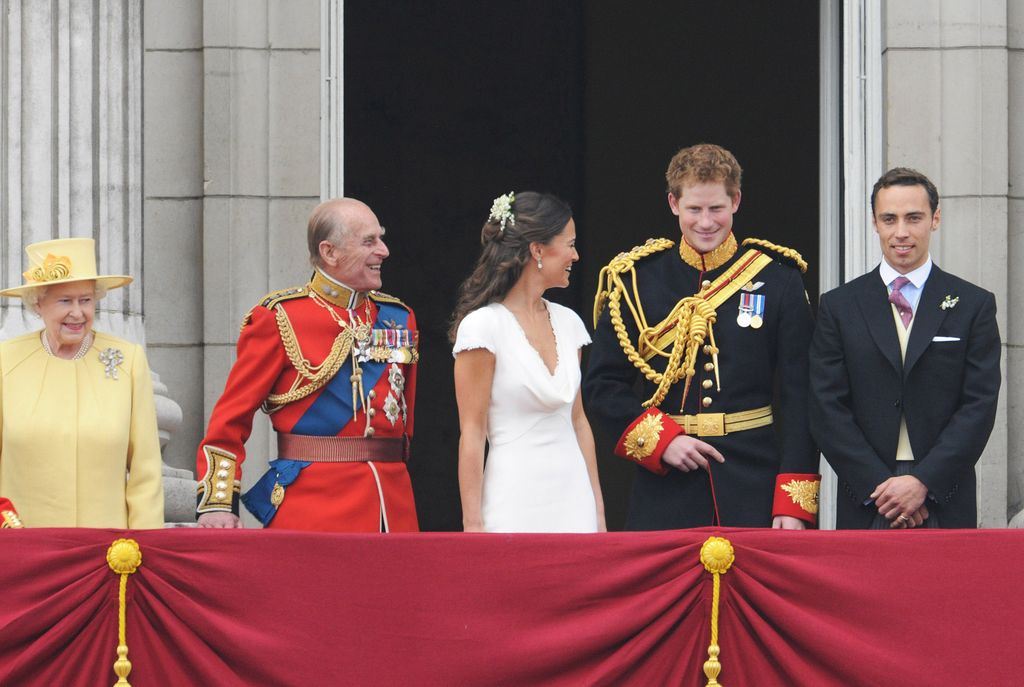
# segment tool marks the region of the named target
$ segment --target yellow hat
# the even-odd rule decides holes
[[[26,246],[29,269],[23,273],[25,284],[0,291],[0,296],[21,297],[31,289],[78,281],[93,280],[108,290],[123,286],[131,282],[134,278],[124,275],[98,275],[96,270],[95,243],[92,238],[68,238],[39,242]]]

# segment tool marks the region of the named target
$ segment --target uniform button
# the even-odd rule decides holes
[[[901,402],[900,401],[898,398],[895,402],[894,400],[894,407],[900,407]]]
[[[215,493],[215,499],[223,501],[226,497],[226,493],[222,491]]]
[[[230,467],[230,463],[226,460],[222,460],[220,463],[220,467],[226,469]]]
[[[227,486],[226,482],[217,482],[215,486],[216,486],[216,489],[221,490],[226,490]]]
[[[376,411],[376,410],[372,407],[367,410],[367,416],[371,418],[375,417]]]
[[[704,369],[705,371],[710,372],[714,370],[714,364],[710,362],[706,363],[705,362]]]
[[[375,431],[373,427],[371,426],[366,429],[365,434],[367,436],[371,437],[374,435]]]
[[[227,471],[222,469],[217,472],[217,477],[220,479],[227,479],[228,475]]]
[[[704,345],[703,349],[703,353],[706,355],[710,355],[711,353],[711,346],[709,345]]]
[[[376,394],[375,390],[371,389],[368,393],[368,397],[370,400],[374,400],[376,398]]]
[[[706,288],[710,286],[712,281],[708,280],[703,280],[701,284],[702,288]]]
[[[713,401],[712,402],[712,398],[708,397],[704,397],[702,400],[702,406],[706,408],[711,406]]]
[[[702,387],[705,389],[710,389],[713,385],[713,384],[712,380],[708,379],[707,379],[702,382]]]

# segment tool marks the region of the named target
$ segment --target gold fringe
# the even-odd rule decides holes
[[[119,585],[118,630],[118,645],[116,651],[118,657],[113,666],[114,671],[118,679],[113,687],[130,687],[127,677],[133,667],[127,657],[128,651],[126,640],[126,589],[128,575],[133,574],[142,563],[142,555],[138,543],[132,539],[119,539],[114,541],[108,549],[106,557],[108,565],[113,572],[120,576]]]
[[[707,571],[713,574],[713,594],[710,624],[711,628],[711,636],[708,651],[708,660],[704,662],[703,669],[708,681],[705,687],[722,687],[717,679],[722,667],[719,660],[720,648],[718,642],[718,626],[720,595],[720,576],[728,571],[735,559],[734,549],[731,543],[725,538],[713,536],[708,538],[702,546],[700,554],[701,561]]]

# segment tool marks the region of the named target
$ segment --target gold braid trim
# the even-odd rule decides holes
[[[782,256],[791,260],[800,269],[801,273],[806,273],[808,268],[808,264],[796,250],[773,243],[766,240],[753,238],[743,239],[742,246],[753,245],[760,246],[768,249]]]
[[[626,291],[620,275],[625,272],[630,272],[635,290],[636,283],[636,274],[633,265],[638,260],[660,251],[666,250],[674,246],[674,242],[664,238],[652,239],[647,240],[642,246],[636,246],[628,252],[620,253],[606,266],[599,272],[598,287],[594,304],[593,320],[595,329],[600,315],[606,302],[613,292],[619,290]],[[636,316],[636,311],[633,307],[627,295],[627,303]],[[640,322],[639,318],[635,321]]]
[[[710,286],[693,296],[683,297],[661,322],[652,327],[648,325],[639,298],[634,264],[637,259],[671,247],[673,243],[665,239],[650,239],[645,245],[619,255],[601,271],[595,300],[594,319],[595,326],[607,298],[611,324],[619,343],[629,361],[650,381],[658,385],[654,395],[642,404],[645,408],[656,407],[663,402],[671,386],[686,377],[683,395],[684,402],[696,370],[696,361],[701,345],[709,338],[713,353],[717,356],[717,345],[714,339],[713,326],[717,319],[716,308],[745,282],[735,279],[741,273],[744,278],[755,273],[772,260],[752,249],[747,253],[754,262],[740,272],[723,274]],[[623,297],[638,327],[638,344],[633,346],[624,323],[621,308]],[[656,356],[668,357],[664,373],[659,373],[646,361]],[[621,275],[629,272],[633,291],[628,290]],[[703,295],[715,289],[717,294],[709,300]],[[662,333],[672,322],[671,333]]]
[[[397,297],[378,291],[370,291],[369,295],[371,299],[376,302],[390,303],[398,305],[406,310],[411,311],[411,308],[405,303]]]
[[[354,333],[351,327],[344,328],[335,339],[328,355],[320,365],[313,366],[303,355],[293,328],[283,307],[275,306],[276,320],[286,355],[298,374],[289,391],[282,394],[270,394],[264,404],[264,409],[268,411],[273,406],[281,406],[305,398],[325,386],[337,373],[350,353],[354,338]]]
[[[606,299],[613,329],[621,347],[629,360],[648,380],[658,385],[655,394],[641,405],[648,408],[661,404],[673,384],[686,376],[690,379],[694,375],[697,352],[716,317],[715,309],[700,297],[692,296],[680,300],[666,318],[654,328],[648,326],[637,291],[635,261],[671,247],[675,243],[666,239],[650,239],[643,245],[618,255],[600,273],[597,293],[595,297],[594,320],[595,328]],[[669,359],[663,374],[655,370],[631,342],[621,313],[621,303],[623,296],[638,328],[638,346],[646,350],[652,347],[653,339],[665,322],[675,321],[673,341],[685,342],[680,346],[673,346],[671,352],[656,351]],[[622,278],[622,273],[629,273],[632,284],[632,297]]]

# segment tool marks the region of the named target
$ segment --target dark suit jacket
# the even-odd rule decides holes
[[[837,512],[838,528],[867,528],[877,511],[872,504],[863,505],[875,487],[894,474],[901,414],[905,416],[915,463],[912,473],[930,489],[925,505],[939,516],[939,526],[950,528],[976,527],[976,484],[974,467],[987,442],[994,423],[1000,380],[1000,342],[993,294],[933,266],[916,308],[905,360],[901,361],[900,347],[886,287],[877,269],[822,296],[810,356],[810,429],[823,453],[840,478]],[[959,299],[953,307],[941,308],[947,297]],[[936,341],[936,336],[955,340]]]

